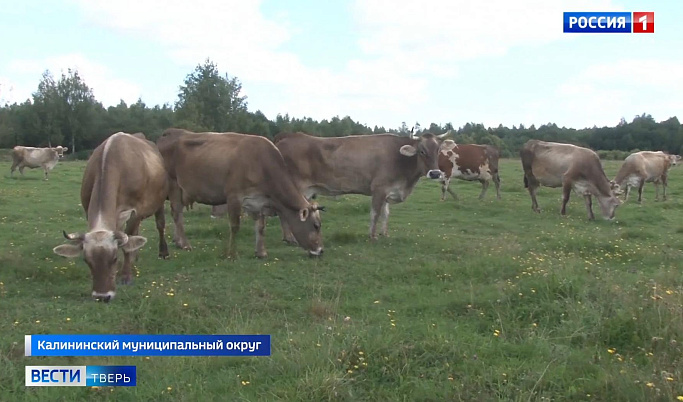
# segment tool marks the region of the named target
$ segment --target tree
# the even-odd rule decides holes
[[[193,73],[189,74],[180,88],[176,105],[177,119],[188,128],[196,130],[205,130],[223,132],[237,129],[238,121],[242,114],[247,112],[246,96],[240,96],[241,84],[236,77],[230,78],[227,74],[221,76],[215,64],[207,59],[203,65],[197,65]]]
[[[89,142],[97,128],[101,120],[97,113],[104,111],[101,105],[96,100],[92,91],[79,75],[78,71],[69,69],[66,74],[62,73],[60,80],[56,82],[49,71],[44,72],[37,91],[33,95],[33,108],[40,121],[36,138],[25,137],[28,143],[39,145],[46,141],[47,145],[58,144],[65,138],[69,138],[71,151],[75,153],[77,146],[90,147],[94,144]]]

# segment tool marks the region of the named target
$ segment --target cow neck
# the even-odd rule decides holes
[[[617,184],[621,185],[628,175],[627,163],[625,163],[620,169],[617,174],[614,180]]]
[[[595,186],[598,192],[600,197],[608,197],[606,198],[612,197],[612,191],[609,182],[609,180],[603,170],[599,175],[597,180],[595,180]]]
[[[278,177],[274,181],[272,196],[273,201],[278,205],[275,205],[276,209],[285,208],[294,211],[298,211],[302,209],[307,208],[309,204],[301,193],[296,187],[288,175],[283,162],[283,166],[278,167],[279,171]]]
[[[121,177],[118,171],[104,167],[101,173],[95,181],[92,192],[88,210],[88,216],[89,232],[96,229],[103,230],[118,230],[117,225],[118,221],[117,200],[118,190]]]

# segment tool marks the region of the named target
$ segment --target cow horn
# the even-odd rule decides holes
[[[436,136],[441,139],[442,139],[449,135],[450,133],[451,135],[452,130],[448,130],[447,132],[441,135]]]
[[[71,240],[83,240],[85,235],[77,233],[73,234],[67,234],[66,231],[63,230],[63,235],[66,239]]]
[[[316,206],[316,210],[319,211],[324,212],[326,211],[325,206]]]

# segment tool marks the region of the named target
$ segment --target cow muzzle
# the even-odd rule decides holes
[[[319,249],[309,251],[309,256],[312,257],[321,257],[324,251],[322,247],[317,248]]]
[[[427,177],[428,177],[431,179],[440,179],[442,178],[444,173],[440,170],[431,170],[427,173]]]
[[[93,291],[92,293],[92,297],[97,301],[101,301],[107,303],[113,299],[116,293],[115,291],[109,291],[104,293]]]

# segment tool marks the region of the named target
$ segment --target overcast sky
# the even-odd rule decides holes
[[[70,66],[78,70],[104,106],[143,99],[149,106],[176,102],[179,85],[188,74],[208,57],[215,62],[222,73],[239,77],[251,111],[261,110],[269,119],[281,114],[319,119],[348,115],[360,123],[396,128],[404,121],[409,124],[450,123],[457,127],[473,121],[487,126],[554,123],[575,128],[616,125],[623,116],[629,121],[636,115],[649,112],[657,121],[683,115],[683,1],[674,0],[450,0],[446,1],[360,0],[355,1],[265,0],[70,0],[58,2],[41,0],[1,1],[0,24],[3,34],[0,64],[0,102],[23,102],[36,90],[42,72],[48,68],[56,75]],[[563,34],[563,11],[655,11],[655,34]]]

